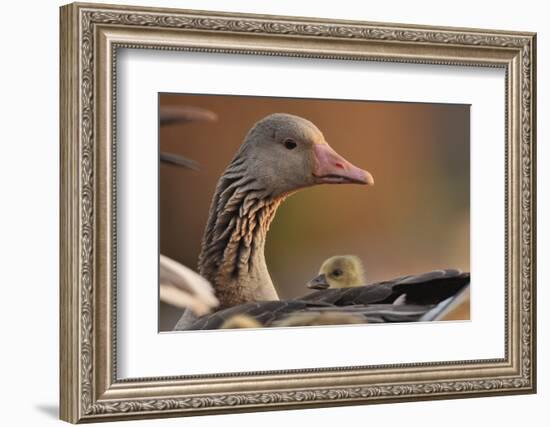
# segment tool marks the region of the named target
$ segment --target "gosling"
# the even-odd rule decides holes
[[[330,288],[344,288],[362,286],[366,284],[365,273],[361,260],[356,255],[337,255],[329,258],[323,262],[318,275],[307,283],[307,288],[320,290]]]

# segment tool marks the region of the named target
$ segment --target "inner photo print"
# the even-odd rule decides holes
[[[159,332],[220,329],[372,324],[399,322],[422,322],[470,319],[470,105],[163,93],[159,95]]]

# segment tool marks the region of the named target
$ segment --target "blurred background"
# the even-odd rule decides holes
[[[216,183],[252,125],[258,120],[271,113],[284,112],[307,118],[318,126],[331,146],[352,163],[371,172],[375,180],[375,187],[352,185],[324,185],[301,191],[287,199],[280,207],[269,231],[266,247],[266,258],[269,270],[281,298],[297,297],[308,292],[304,284],[315,276],[323,260],[336,254],[356,254],[364,261],[368,283],[450,266],[470,271],[469,229],[470,185],[469,105],[405,103],[201,95],[159,94],[159,106],[189,106],[205,108],[217,115],[217,121],[200,121],[160,127],[160,148],[196,160],[201,166],[200,172],[160,164],[160,252],[196,270],[201,240]],[[171,330],[182,312],[161,302],[159,313],[159,331]]]

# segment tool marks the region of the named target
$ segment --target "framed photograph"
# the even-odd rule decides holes
[[[61,241],[60,326],[61,418],[72,423],[83,422],[528,393],[536,391],[535,278],[536,193],[535,172],[535,33],[435,27],[73,3],[61,8]]]

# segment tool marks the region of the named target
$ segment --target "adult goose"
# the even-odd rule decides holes
[[[318,293],[334,291],[318,291],[309,300],[301,299],[280,301],[267,269],[264,252],[267,231],[278,207],[285,198],[296,191],[319,184],[355,184],[374,185],[372,174],[353,165],[332,149],[319,129],[310,121],[293,115],[279,113],[268,116],[256,123],[248,133],[242,145],[219,180],[212,201],[199,258],[199,273],[212,283],[222,310],[198,319],[187,311],[176,325],[174,330],[203,329],[218,328],[235,315],[245,313],[253,317],[263,325],[270,325],[296,312],[320,313],[329,312],[343,312],[363,315],[367,321],[386,321],[384,311],[369,317],[369,312],[374,313],[375,308],[359,301],[355,304],[340,307],[339,300],[334,294],[327,301]],[[402,320],[416,320],[427,311],[426,304],[418,307],[409,304],[395,310],[403,312]]]
[[[306,119],[288,114],[272,114],[256,123],[249,132],[237,153],[219,180],[212,200],[199,258],[199,273],[212,283],[222,309],[244,303],[279,299],[267,269],[264,253],[267,231],[278,207],[285,198],[301,189],[324,183],[335,184],[355,183],[371,185],[375,182],[369,173],[351,164],[331,148],[318,128]]]

